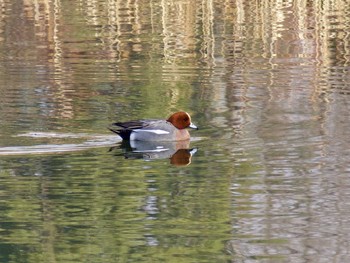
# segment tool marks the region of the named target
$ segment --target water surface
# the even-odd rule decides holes
[[[350,4],[346,1],[326,1],[313,3],[306,1],[136,1],[92,0],[86,1],[48,0],[0,1],[0,204],[0,262],[348,262],[350,180],[349,55]],[[194,123],[201,129],[192,133],[190,144],[152,145],[126,145],[106,129],[111,122],[143,118],[164,118],[179,109],[190,112]],[[154,150],[145,154],[139,151],[146,148]]]

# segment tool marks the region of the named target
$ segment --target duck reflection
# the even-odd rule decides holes
[[[197,148],[189,148],[190,144],[189,140],[184,141],[170,142],[160,142],[138,141],[122,141],[119,147],[123,150],[123,154],[126,159],[141,159],[146,160],[165,159],[169,159],[172,165],[181,166],[190,165],[192,156],[197,152]]]

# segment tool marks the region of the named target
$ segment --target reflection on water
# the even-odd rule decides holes
[[[197,152],[197,148],[190,148],[190,143],[189,139],[184,141],[170,142],[159,142],[137,141],[123,141],[120,146],[123,151],[122,155],[124,155],[126,159],[142,159],[147,161],[161,159],[169,159],[171,164],[178,166],[189,165],[191,162],[192,156]],[[113,147],[109,150],[111,151],[117,147]]]
[[[61,0],[0,1],[0,172],[1,188],[0,245],[2,262],[173,262],[349,262],[347,250],[349,219],[349,130],[350,43],[349,39],[350,5],[349,1],[223,1],[132,1],[100,0],[75,1]],[[112,121],[129,119],[160,118],[180,109],[189,111],[203,129],[197,132],[203,138],[183,147],[171,145],[154,146],[132,145],[128,148],[118,146],[119,138],[111,137],[106,127]],[[189,165],[178,166],[179,161]]]

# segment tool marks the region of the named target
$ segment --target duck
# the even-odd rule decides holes
[[[137,141],[181,141],[190,139],[190,134],[186,128],[190,128],[198,130],[198,127],[192,123],[190,115],[184,111],[180,111],[172,114],[169,118],[165,120],[155,119],[147,119],[113,123],[108,129],[120,136],[122,140]]]

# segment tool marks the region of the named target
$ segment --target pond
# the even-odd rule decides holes
[[[168,0],[135,1],[98,0],[2,0],[0,4],[0,236],[0,262],[349,262],[350,217],[350,1],[282,1],[278,0],[248,1],[211,0],[204,1]],[[148,144],[124,142],[107,129],[112,122],[145,119],[165,119],[178,110],[188,111],[199,130],[190,130],[191,142]]]

